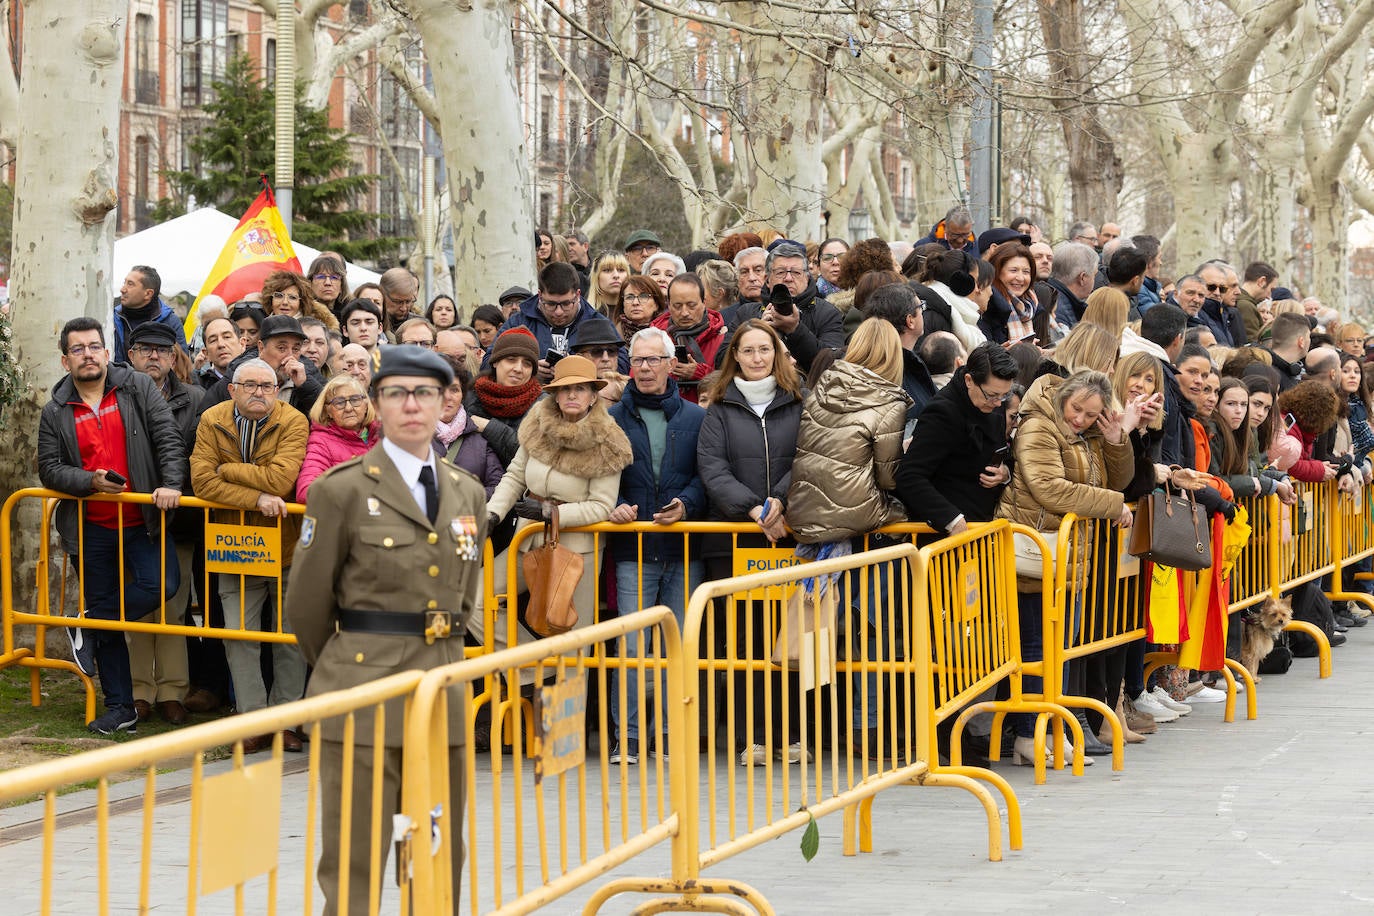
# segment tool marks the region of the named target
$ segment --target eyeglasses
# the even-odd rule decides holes
[[[367,398],[361,395],[335,397],[327,402],[328,406],[338,410],[342,410],[346,408],[351,408],[355,409],[363,405]]]
[[[662,356],[641,356],[639,357],[632,357],[629,361],[632,367],[638,368],[646,366],[652,368],[656,368],[670,357]]]
[[[142,344],[135,344],[129,348],[130,353],[135,353],[146,356],[150,356],[155,354],[161,356],[171,356],[174,350],[174,346],[165,346]]]
[[[651,244],[639,244],[629,249],[626,253],[641,254],[647,255],[661,250],[659,246]]]
[[[390,302],[396,305],[408,308],[414,306],[417,301],[417,297],[405,298],[401,297],[392,296],[388,297]]]
[[[576,355],[580,355],[603,358],[618,356],[619,348],[612,346],[589,346],[584,348],[578,348],[574,351]]]
[[[321,273],[313,275],[311,279],[318,282],[340,282],[342,278],[339,275]]]
[[[247,381],[245,382],[236,382],[232,383],[235,388],[242,390],[248,393],[269,393],[276,390],[279,386],[274,382],[261,382]]]
[[[744,358],[765,357],[772,357],[776,350],[770,346],[761,346],[759,347],[750,347],[742,348],[737,351],[737,355]]]
[[[653,301],[653,295],[646,293],[626,293],[623,298],[625,302]]]
[[[272,293],[271,297],[273,301],[281,301],[283,300],[300,302],[300,296],[298,292],[292,291],[279,291]]]
[[[1096,244],[1098,240],[1098,236],[1080,235],[1076,235],[1073,240],[1090,244]]]
[[[1217,292],[1226,293],[1231,287],[1227,284],[1210,284],[1205,284],[1205,287],[1208,292]]]
[[[88,353],[92,355],[97,355],[105,350],[104,344],[98,343],[93,343],[88,345],[82,345],[72,346],[67,349],[67,355],[76,357],[80,357]]]
[[[789,269],[791,268],[774,268],[771,273],[777,277],[783,278],[802,277],[807,275],[807,270],[803,268]]]
[[[424,385],[408,388],[399,385],[378,387],[377,392],[378,398],[382,403],[395,406],[404,404],[409,397],[413,396],[418,404],[423,407],[433,406],[439,402],[443,391],[440,387]]]
[[[435,346],[434,342],[427,340],[405,340],[401,341],[401,345],[406,345],[415,346],[427,349],[431,349]]]
[[[822,263],[828,263],[837,261],[845,254],[841,252],[839,253],[829,253],[820,255],[818,260]]]
[[[992,404],[1000,404],[1006,402],[1012,395],[1011,391],[998,395],[989,394],[981,385],[977,385],[978,389],[985,400]]]
[[[580,297],[576,297],[564,300],[555,300],[541,297],[539,302],[543,305],[551,309],[563,309],[576,307],[580,301]]]

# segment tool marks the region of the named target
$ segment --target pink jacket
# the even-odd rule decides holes
[[[356,431],[346,430],[337,426],[312,423],[306,447],[305,457],[297,483],[296,500],[303,503],[307,500],[308,488],[315,479],[327,470],[352,458],[363,454],[376,445],[380,434],[380,425],[374,422],[364,438]]]

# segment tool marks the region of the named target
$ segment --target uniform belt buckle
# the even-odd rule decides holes
[[[425,640],[427,645],[432,645],[436,639],[446,639],[450,637],[452,630],[451,614],[447,611],[439,610],[425,611],[426,628],[424,632]]]

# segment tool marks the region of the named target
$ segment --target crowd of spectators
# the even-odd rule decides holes
[[[383,347],[414,346],[438,351],[452,367],[433,447],[485,486],[497,570],[503,570],[516,525],[542,524],[556,505],[563,525],[710,520],[749,524],[750,534],[703,537],[686,553],[682,536],[612,536],[603,575],[602,539],[570,532],[563,540],[586,564],[576,603],[584,626],[595,614],[665,603],[679,615],[699,582],[732,575],[736,547],[856,548],[877,527],[910,520],[951,535],[1001,516],[1049,532],[1066,513],[1131,526],[1130,503],[1166,483],[1195,491],[1208,512],[1232,517],[1237,499],[1273,493],[1292,503],[1294,481],[1333,480],[1352,492],[1371,483],[1372,409],[1365,330],[1315,300],[1298,301],[1269,265],[1206,261],[1174,280],[1165,275],[1159,239],[1079,221],[1054,245],[1030,219],[976,233],[969,212],[955,207],[912,247],[873,239],[788,240],[772,230],[728,234],[713,252],[667,253],[654,231],[635,230],[620,249],[591,256],[585,236],[538,233],[536,290],[510,286],[491,304],[419,299],[419,279],[402,267],[349,291],[342,257],[323,252],[304,276],[274,271],[257,294],[228,306],[202,306],[190,342],[160,300],[157,270],[140,265],[125,280],[110,343],[99,324],[78,319],[62,332],[64,379],[44,415],[43,482],[73,495],[134,490],[207,498],[284,529],[283,558],[289,576],[294,501],[308,502],[312,482],[375,446],[379,433],[369,386]],[[295,647],[242,641],[131,638],[126,659],[107,632],[91,633],[108,709],[97,730],[126,730],[156,712],[174,723],[230,704],[242,711],[301,697],[307,670]],[[1068,674],[1069,684],[1115,708],[1132,742],[1217,696],[1214,673],[1170,669],[1144,683],[1142,642],[1090,657]],[[770,745],[793,763],[804,754],[778,703],[764,704],[766,678],[784,690],[778,671],[742,671],[736,696],[756,704],[731,739],[742,763],[757,763]],[[215,626],[275,630],[278,582],[223,574],[199,601]],[[167,597],[169,622],[180,622],[201,581],[197,526],[178,522],[164,582],[125,599],[127,615]],[[1332,608],[1315,584],[1294,595],[1296,615],[1322,625],[1335,646],[1368,615],[1355,606]],[[112,399],[156,434],[120,456],[82,421],[108,412]],[[1022,652],[1031,661],[1042,653],[1040,583],[1019,581]],[[761,657],[770,650],[763,604],[743,602],[740,644],[716,648]],[[631,717],[614,759],[636,762],[647,723],[636,721],[638,681],[625,684]],[[85,545],[109,561],[111,518],[89,510]],[[1014,760],[1029,761],[1030,721],[1014,719]],[[1084,750],[1102,755],[1102,721],[1087,713]],[[155,544],[155,518],[134,511],[126,520]],[[159,558],[140,545],[124,555],[146,572]],[[76,553],[76,521],[59,514],[59,530]],[[109,615],[109,596],[90,595],[87,613]],[[112,580],[88,563],[88,589]],[[469,623],[472,639],[484,638],[481,614]]]

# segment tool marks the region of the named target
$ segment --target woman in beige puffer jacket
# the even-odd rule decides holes
[[[1134,477],[1133,449],[1126,431],[1139,421],[1135,406],[1128,407],[1125,417],[1114,411],[1112,386],[1107,375],[1085,369],[1067,379],[1044,375],[1032,385],[1021,405],[1022,420],[1014,443],[1015,466],[1011,482],[1002,498],[996,515],[1046,533],[1046,540],[1053,541],[1064,515],[1073,513],[1082,517],[1109,519],[1128,527],[1132,519],[1121,491]],[[1043,661],[1043,608],[1042,582],[1018,576],[1018,605],[1022,662]],[[1013,763],[1032,765],[1035,714],[1017,713],[1009,717],[1016,736]],[[1021,686],[1026,693],[1041,693],[1041,678],[1025,675]],[[1085,742],[1096,754],[1102,750],[1085,727]],[[1059,753],[1072,754],[1073,748],[1066,743]]]
[[[857,329],[843,360],[836,361],[821,377],[805,399],[787,506],[787,519],[799,543],[831,542],[862,535],[882,526],[907,520],[901,504],[892,494],[896,470],[901,458],[905,414],[912,401],[901,388],[903,365],[900,339],[890,322],[869,318]]]

